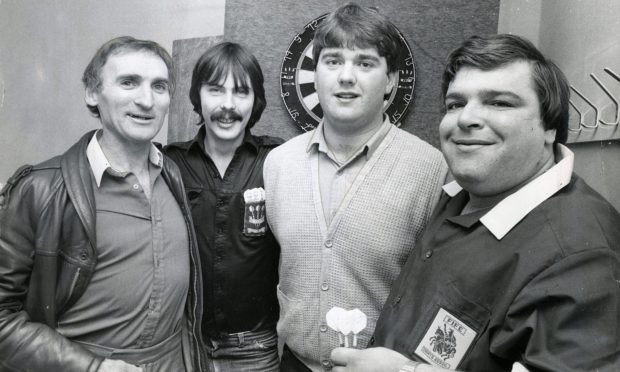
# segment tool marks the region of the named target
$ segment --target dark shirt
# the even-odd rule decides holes
[[[244,194],[245,190],[263,187],[263,162],[269,151],[281,143],[280,139],[265,136],[259,137],[247,133],[222,178],[212,160],[206,153],[204,147],[205,130],[204,125],[192,141],[170,144],[163,151],[179,165],[190,204],[200,251],[204,285],[204,304],[203,333],[212,339],[224,334],[275,328],[279,312],[276,290],[278,279],[279,244],[264,223],[265,230],[248,228],[249,207],[245,207]]]
[[[443,196],[418,248],[409,258],[392,290],[379,318],[375,332],[374,345],[389,347],[415,360],[428,362],[452,369],[480,371],[510,370],[513,362],[519,362],[531,371],[538,370],[570,371],[577,370],[617,371],[620,367],[618,357],[618,336],[620,332],[620,288],[617,283],[620,278],[620,216],[616,210],[575,175],[569,184],[531,211],[504,236],[498,240],[479,219],[489,210],[459,215],[469,198],[464,190],[453,197]]]

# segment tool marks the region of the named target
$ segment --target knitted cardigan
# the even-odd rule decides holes
[[[318,175],[318,159],[315,148],[306,151],[314,131],[296,137],[275,149],[268,156],[264,165],[267,216],[269,224],[281,246],[280,280],[278,294],[281,309],[278,325],[278,334],[294,353],[314,370],[322,370],[321,364],[327,365],[331,350],[339,345],[338,333],[326,326],[325,314],[335,305],[348,310],[358,308],[368,316],[367,327],[357,335],[357,347],[365,348],[373,333],[378,316],[391,288],[439,198],[447,167],[440,152],[415,136],[393,126],[373,155],[361,170],[344,199],[330,226],[326,226],[320,194]]]

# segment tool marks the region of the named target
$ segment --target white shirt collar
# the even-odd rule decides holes
[[[481,222],[499,241],[519,222],[536,207],[549,198],[569,183],[572,175],[574,160],[574,154],[565,146],[557,144],[561,160],[548,170],[514,193],[506,197],[495,206],[480,219]],[[452,198],[463,189],[455,180],[443,186],[444,191]]]
[[[117,174],[122,173],[115,170],[108,161],[98,141],[97,135],[100,131],[96,131],[94,134],[87,147],[86,154],[96,181],[97,187],[99,187],[104,173],[108,168]],[[149,161],[157,167],[162,167],[163,159],[162,153],[152,144],[151,145],[149,155]]]

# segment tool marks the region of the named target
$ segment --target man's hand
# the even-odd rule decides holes
[[[331,359],[335,366],[333,369],[334,372],[397,372],[405,364],[410,360],[401,354],[393,350],[381,347],[372,348],[360,350],[356,349],[339,347],[333,350],[331,354]]]
[[[142,368],[125,362],[121,360],[104,359],[104,360],[98,368],[97,372],[143,372]]]

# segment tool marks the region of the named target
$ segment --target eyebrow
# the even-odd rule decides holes
[[[140,75],[136,74],[126,74],[124,75],[119,75],[116,80],[118,81],[130,79],[131,80],[138,81],[142,79],[142,78]]]
[[[333,51],[331,52],[326,52],[321,55],[320,58],[321,59],[332,57],[338,57],[338,58],[342,57],[342,53],[338,51]]]
[[[523,97],[510,91],[496,90],[489,89],[491,90],[483,90],[476,93],[481,96],[485,99],[493,98],[499,96],[508,96],[508,97],[519,101],[523,101]],[[462,99],[466,96],[458,91],[456,92],[447,93],[445,97],[446,100],[451,99]]]
[[[120,75],[117,77],[117,81],[120,81],[129,79],[135,81],[142,81],[144,77],[138,74],[126,74],[124,75]],[[161,77],[162,78],[157,78],[153,79],[153,83],[161,83],[170,84],[169,80],[170,79]]]
[[[358,60],[366,60],[379,61],[380,59],[380,58],[374,55],[368,54],[360,54],[356,56],[357,61]]]
[[[158,79],[154,79],[153,82],[155,84],[161,83],[165,83],[165,84],[169,85],[170,83],[169,79],[165,78],[156,78]]]

